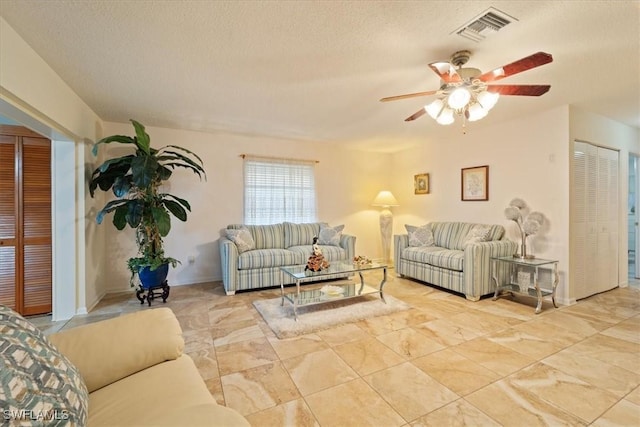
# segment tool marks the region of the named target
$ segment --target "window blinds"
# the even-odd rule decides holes
[[[267,158],[244,156],[244,223],[253,225],[278,223],[286,221],[300,223],[316,222],[315,164],[313,161]]]

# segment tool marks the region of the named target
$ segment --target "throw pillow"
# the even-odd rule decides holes
[[[479,242],[488,241],[489,236],[491,229],[491,225],[485,225],[477,224],[472,226],[465,238],[463,242],[463,248],[465,248],[471,244]]]
[[[435,243],[432,229],[430,223],[419,227],[416,226],[404,225],[408,233],[409,241],[409,246],[416,247],[421,247],[434,246]]]
[[[340,225],[335,227],[330,227],[326,225],[322,225],[319,233],[318,244],[322,245],[339,246],[342,233],[343,228],[344,230],[344,225]]]
[[[239,254],[249,250],[255,249],[255,243],[253,237],[248,229],[243,227],[244,228],[232,229],[226,229],[227,238],[236,244]]]
[[[0,407],[7,422],[12,425],[82,426],[86,425],[88,406],[88,393],[84,382],[77,368],[47,340],[43,333],[17,313],[7,307],[0,305],[0,382]]]

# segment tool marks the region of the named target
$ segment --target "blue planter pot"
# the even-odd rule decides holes
[[[138,275],[144,289],[154,288],[160,286],[165,281],[168,274],[169,265],[168,263],[162,265],[155,270],[151,271],[149,267],[145,267],[138,271]]]

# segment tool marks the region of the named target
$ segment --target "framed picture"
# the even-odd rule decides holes
[[[423,174],[419,174],[414,176],[414,194],[418,195],[421,194],[429,194],[429,176],[428,172]]]
[[[466,168],[461,169],[461,201],[487,201],[489,198],[489,165]]]

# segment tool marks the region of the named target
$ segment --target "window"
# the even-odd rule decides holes
[[[299,223],[316,222],[316,201],[314,171],[315,161],[278,159],[244,156],[244,223],[253,225],[262,224],[272,224],[286,221]]]

